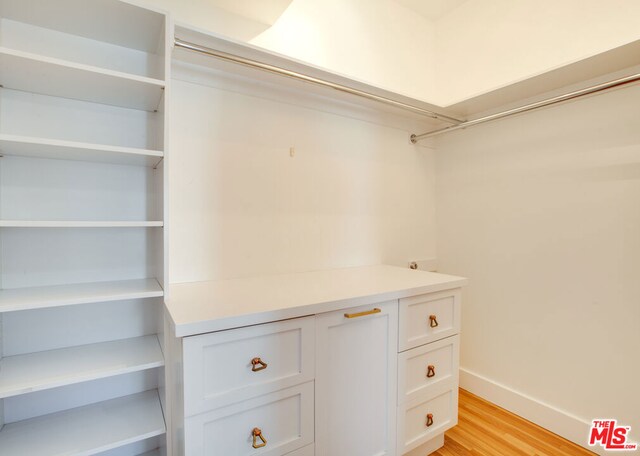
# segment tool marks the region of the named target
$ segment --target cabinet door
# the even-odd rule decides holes
[[[317,315],[316,326],[316,456],[391,456],[395,454],[397,370],[397,346],[398,304],[396,300],[386,303]]]

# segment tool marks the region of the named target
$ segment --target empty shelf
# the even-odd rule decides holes
[[[0,227],[9,228],[105,228],[138,227],[163,227],[163,221],[49,221],[27,220],[0,220]]]
[[[123,107],[151,111],[157,110],[164,90],[164,82],[159,80],[100,68],[6,48],[0,46],[0,85],[6,88]]]
[[[75,284],[0,290],[0,312],[14,311],[92,303],[158,297],[163,296],[164,293],[156,279],[138,279],[132,280]]]
[[[164,358],[156,335],[71,347],[22,355],[11,356],[0,359],[0,398],[8,397],[122,374],[164,366]]]
[[[87,38],[153,53],[157,52],[158,46],[162,39],[162,33],[165,22],[165,17],[163,13],[153,11],[124,2],[104,1],[94,1],[90,3],[76,0],[33,0],[25,1],[21,0],[7,1],[2,0],[0,4],[3,19],[8,19]]]
[[[60,455],[71,456],[83,456],[105,451],[165,433],[165,425],[157,390],[154,390],[123,397],[5,425],[0,432],[0,454],[7,455],[52,456]]]
[[[27,137],[14,135],[0,134],[0,154],[10,156],[17,156],[95,162],[154,167],[163,159],[163,152],[159,151],[124,147],[59,140]]]

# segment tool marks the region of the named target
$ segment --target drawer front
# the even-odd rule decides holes
[[[398,454],[403,454],[421,445],[449,429],[457,424],[458,389],[449,389],[424,402],[420,403],[408,403],[399,407],[398,428]]]
[[[313,443],[314,429],[314,392],[313,381],[307,383],[185,419],[185,454],[189,456],[211,456],[215,455],[226,456],[283,456]],[[259,428],[266,443],[262,448],[254,448],[253,430]],[[256,446],[264,443],[260,438],[255,437]]]
[[[314,317],[302,318],[184,338],[183,344],[184,358],[184,372],[185,416],[191,416],[240,401],[255,397],[313,380],[315,364],[315,328]]]
[[[401,299],[400,304],[399,335],[399,348],[400,352],[453,335],[458,333],[460,328],[460,289],[434,293]]]
[[[315,451],[314,446],[313,444],[305,447],[301,449],[294,451],[291,453],[287,453],[287,455],[285,456],[315,456]]]
[[[398,403],[413,402],[422,398],[426,400],[434,389],[443,384],[455,385],[458,381],[459,353],[459,336],[455,335],[442,340],[408,350],[399,354],[398,395]]]

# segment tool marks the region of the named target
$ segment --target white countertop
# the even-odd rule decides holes
[[[166,307],[171,317],[176,336],[181,337],[327,312],[460,287],[466,285],[467,279],[455,276],[381,265],[337,269],[300,273],[262,276],[225,280],[170,284]]]

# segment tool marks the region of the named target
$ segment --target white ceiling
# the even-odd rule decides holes
[[[394,0],[398,3],[428,19],[434,21],[436,21],[447,14],[451,11],[467,1],[468,0]]]
[[[210,0],[211,4],[227,11],[258,22],[269,25],[273,25],[290,4],[294,0]]]
[[[292,2],[294,0],[207,0],[213,5],[224,10],[261,23],[269,25],[273,25]],[[420,15],[432,21],[436,21],[468,0],[393,0]]]

